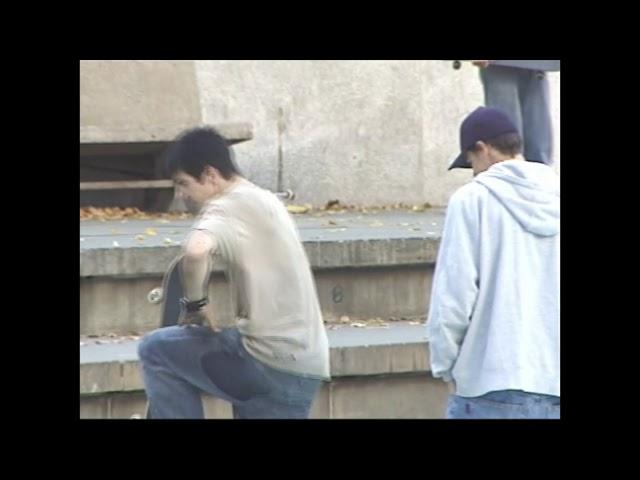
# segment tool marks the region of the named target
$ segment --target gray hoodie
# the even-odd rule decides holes
[[[559,357],[559,275],[560,235],[559,178],[551,168],[543,164],[511,159],[494,165],[457,191],[450,200],[435,271],[427,327],[433,376],[456,382],[456,393],[461,396],[476,397],[491,391],[513,389],[560,396]]]

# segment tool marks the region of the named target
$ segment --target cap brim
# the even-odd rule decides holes
[[[454,160],[448,169],[449,170],[456,168],[471,168],[471,166],[468,162],[466,157],[466,153],[463,152]]]

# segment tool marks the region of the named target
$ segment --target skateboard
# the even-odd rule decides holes
[[[542,72],[547,72],[560,71],[560,60],[490,60],[488,65],[505,66],[526,69]],[[453,60],[453,68],[457,70],[461,68],[462,64],[462,60]]]

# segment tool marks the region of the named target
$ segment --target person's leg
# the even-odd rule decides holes
[[[220,332],[215,332],[208,327],[186,326],[176,326],[157,330],[145,336],[138,347],[138,354],[141,362],[145,388],[149,402],[149,413],[151,418],[205,418],[200,394],[208,393],[233,403],[241,403],[260,395],[267,395],[270,391],[270,383],[261,370],[255,367],[254,362],[243,355],[243,350],[238,347],[240,343],[238,329],[225,329]]]
[[[513,390],[495,391],[478,397],[462,397],[455,395],[449,397],[446,415],[447,419],[524,419],[559,418],[560,401],[559,397],[548,396]]]
[[[560,419],[560,397],[548,395],[528,393],[527,405],[528,407],[528,418],[543,419]]]
[[[549,83],[546,74],[522,69],[519,82],[519,92],[523,126],[524,156],[527,160],[541,162],[551,166],[552,161],[553,143],[552,114],[551,116]]]
[[[491,400],[484,398],[487,396],[473,397],[463,397],[455,395],[450,395],[448,402],[446,417],[448,419],[518,419],[525,418],[522,405]],[[502,392],[490,392],[493,393],[504,393]]]
[[[262,369],[272,382],[272,388],[269,394],[254,398],[242,404],[235,404],[233,408],[234,418],[241,419],[259,418],[266,419],[308,419],[313,402],[322,382],[318,379],[304,377],[275,370],[255,359],[258,366]]]
[[[485,106],[490,107],[498,108],[506,112],[516,125],[521,136],[523,135],[523,122],[519,95],[518,91],[519,81],[519,69],[509,67],[495,66],[480,69],[480,77],[484,88]]]

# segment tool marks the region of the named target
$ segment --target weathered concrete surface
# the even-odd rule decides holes
[[[435,60],[347,61],[234,61],[82,61],[80,65],[81,143],[170,141],[183,129],[203,124],[249,122],[254,130],[254,140],[234,147],[241,170],[252,180],[268,189],[290,188],[296,191],[300,201],[320,205],[331,199],[362,205],[429,202],[434,205],[445,205],[453,191],[471,178],[468,171],[446,171],[458,148],[458,127],[465,115],[484,102],[478,70],[468,65],[458,71],[452,70],[450,61]],[[550,73],[556,167],[559,171],[560,133],[560,73]]]
[[[424,324],[411,324],[407,322],[393,322],[386,328],[361,328],[346,326],[329,331],[331,375],[339,377],[348,376],[377,375],[408,373],[423,373],[429,371],[427,342]],[[143,388],[142,379],[138,371],[137,340],[124,340],[118,343],[95,344],[91,342],[80,347],[80,394],[90,394],[139,390]]]
[[[336,330],[328,330],[332,381],[324,384],[313,404],[311,418],[443,418],[447,393],[445,384],[429,375],[429,356],[424,324],[417,325],[401,322],[385,328],[358,328],[346,326]],[[136,352],[137,341],[126,341],[122,343],[80,346],[80,418],[130,418],[133,414],[143,415],[145,400]],[[231,405],[215,397],[203,396],[206,418],[232,418]]]
[[[404,376],[338,378],[331,382],[322,386],[313,403],[310,415],[310,419],[444,419],[447,395],[447,385],[427,374]],[[80,396],[80,419],[129,419],[134,415],[144,417],[146,398],[144,392],[126,392],[105,394],[93,396]],[[204,394],[202,398],[206,419],[233,419],[232,406],[229,402]]]
[[[315,215],[298,215],[294,216],[311,265],[313,269],[353,267],[411,265],[435,262],[444,219],[444,209],[430,209],[424,212],[395,211],[380,213],[342,213]],[[179,251],[179,247],[193,221],[189,220],[164,221],[156,220],[132,220],[124,222],[110,222],[84,221],[80,223],[80,277],[113,276],[156,276],[164,274],[168,265]],[[145,233],[150,227],[156,235],[149,235]],[[215,265],[214,271],[220,271],[220,265]],[[144,239],[136,239],[140,234]]]
[[[485,102],[477,68],[467,65],[459,71],[452,70],[450,61],[433,60],[417,61],[294,61],[196,61],[196,71],[204,122],[217,122],[245,118],[255,127],[255,141],[236,148],[239,165],[251,179],[268,188],[290,188],[296,191],[301,201],[320,205],[335,197],[349,203],[369,205],[394,203],[400,201],[415,203],[427,201],[435,205],[445,205],[453,191],[471,178],[468,171],[447,171],[447,167],[457,153],[459,124],[466,115]],[[557,147],[555,156],[559,159],[559,73],[550,74],[552,110]]]
[[[80,62],[80,143],[148,142],[173,140],[183,129],[200,124],[202,120],[199,95],[194,62],[181,60],[177,61],[102,61],[85,60]]]
[[[434,210],[427,212],[390,212],[375,214],[335,214],[316,217],[307,215],[295,217],[314,272],[320,303],[325,319],[333,320],[345,315],[356,318],[420,317],[425,316],[443,220],[443,211]],[[190,221],[183,221],[167,224],[154,221],[134,221],[122,224],[117,222],[81,222],[80,292],[81,334],[120,333],[147,331],[156,327],[160,308],[147,302],[147,292],[161,284],[164,271],[177,253]],[[228,286],[218,266],[211,280],[209,291],[220,326],[229,326],[233,324]],[[158,233],[139,241],[134,237],[143,233],[151,227]],[[162,246],[169,234],[175,246]],[[114,241],[118,242],[119,247],[111,247]]]
[[[424,316],[429,302],[433,272],[433,266],[405,266],[400,268],[383,268],[318,270],[314,272],[320,306],[325,320],[334,321],[345,315],[353,320],[379,317],[383,319],[396,318],[415,318]],[[117,278],[98,277],[82,279],[80,286],[80,334],[93,334],[144,332],[158,327],[160,305],[150,304],[147,300],[147,293],[161,284],[162,278]],[[209,297],[214,307],[217,326],[230,326],[234,324],[229,287],[223,276],[219,274],[213,276],[209,285]]]

